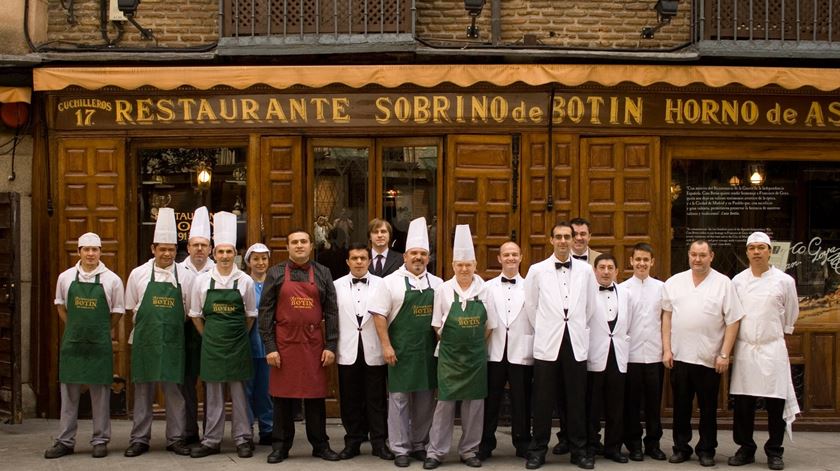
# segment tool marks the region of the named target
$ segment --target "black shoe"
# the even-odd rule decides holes
[[[408,467],[410,464],[411,458],[407,455],[400,455],[395,457],[394,462],[395,466],[400,467]]]
[[[439,460],[432,458],[426,458],[424,461],[423,465],[423,469],[430,470],[435,469],[439,467],[441,463]]]
[[[183,440],[179,440],[167,446],[165,450],[173,452],[176,454],[182,456],[188,456],[191,454],[191,450]]]
[[[714,457],[706,454],[702,454],[704,455],[699,455],[699,461],[702,467],[711,467],[716,465]]]
[[[668,458],[669,463],[681,463],[689,460],[691,456],[687,453],[680,451],[678,451],[673,453],[669,459]]]
[[[373,448],[372,453],[373,456],[377,456],[381,459],[386,460],[394,460],[395,456],[386,445],[381,447]]]
[[[74,453],[74,448],[65,445],[59,442],[55,442],[53,446],[46,450],[44,454],[45,459],[53,459],[69,455]]]
[[[267,456],[267,463],[274,464],[279,463],[288,458],[288,451],[283,449],[275,449]]]
[[[191,435],[183,438],[182,441],[187,445],[200,443],[200,437],[197,435]]]
[[[125,450],[124,455],[126,457],[136,457],[141,455],[149,451],[149,446],[150,445],[138,442],[130,443],[130,446]]]
[[[360,454],[360,450],[358,446],[345,446],[338,454],[339,460],[345,460],[350,459]]]
[[[472,456],[474,457],[466,458],[461,458],[461,462],[465,464],[465,465],[469,467],[476,468],[482,467],[482,461],[476,456]]]
[[[645,454],[658,461],[663,461],[667,458],[664,452],[659,448],[649,448],[645,450]]]
[[[237,456],[240,458],[249,458],[253,456],[253,450],[252,446],[253,446],[251,442],[246,442],[237,446],[236,451],[237,449]]]
[[[635,450],[631,450],[629,453],[629,460],[640,462],[644,460],[644,455],[642,451],[643,450],[637,449]],[[664,458],[664,453],[663,455],[663,460]],[[662,453],[661,450],[660,453]]]
[[[735,455],[728,458],[728,465],[733,466],[741,466],[755,462],[754,456],[746,455],[748,454],[736,452]]]
[[[340,459],[339,454],[334,451],[328,446],[317,450],[313,450],[312,455],[314,457],[318,457],[324,460],[329,461],[339,461]]]
[[[594,457],[586,455],[581,455],[579,456],[575,456],[571,458],[570,462],[576,465],[582,469],[594,469]]]
[[[570,450],[567,442],[563,441],[561,441],[553,447],[552,452],[555,455],[561,455],[569,453]]]
[[[190,454],[191,458],[201,458],[220,453],[220,448],[216,447],[210,447],[202,444],[201,446],[191,449]]]
[[[409,456],[415,460],[425,462],[427,455],[426,456],[426,451],[422,450],[416,450],[409,453]]]
[[[263,436],[260,436],[258,443],[259,445],[264,446],[270,446],[273,444],[273,440],[271,436],[272,435],[267,435]]]
[[[781,456],[768,456],[768,468],[772,470],[784,470],[784,462]]]
[[[539,469],[545,462],[544,457],[536,456],[528,456],[526,463],[525,468],[530,470]]]
[[[604,458],[611,460],[617,463],[626,463],[629,461],[627,456],[620,452],[604,452]]]
[[[107,445],[103,443],[99,444],[93,445],[92,454],[92,458],[98,458],[107,457],[108,453]]]

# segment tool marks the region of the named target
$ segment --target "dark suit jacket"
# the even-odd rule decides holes
[[[382,277],[384,277],[396,271],[403,263],[403,254],[392,249],[389,249],[388,254],[384,261],[383,268],[381,273],[376,273],[375,269],[376,261],[372,259],[369,269],[369,273]]]

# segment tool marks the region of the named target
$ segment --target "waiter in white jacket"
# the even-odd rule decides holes
[[[788,355],[784,335],[792,334],[799,312],[798,299],[794,279],[780,270],[770,265],[771,241],[768,235],[762,232],[754,232],[748,237],[746,250],[750,267],[733,277],[733,284],[744,308],[744,312],[734,350],[730,392],[734,397],[733,439],[740,447],[728,461],[728,465],[739,466],[754,462],[757,446],[753,438],[756,399],[763,396],[767,410],[769,438],[764,447],[770,470],[784,470],[782,443],[785,429],[790,427],[799,409],[792,382]]]

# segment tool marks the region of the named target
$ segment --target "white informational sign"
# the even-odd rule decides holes
[[[785,271],[790,252],[791,242],[787,242],[773,241],[772,244],[770,260],[770,264],[778,269]]]

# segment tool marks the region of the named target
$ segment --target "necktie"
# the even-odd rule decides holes
[[[501,282],[504,283],[516,284],[516,279],[510,279],[503,276],[502,278],[501,276]]]
[[[605,287],[603,286],[599,286],[599,291],[614,291],[615,288],[612,284],[611,286]]]
[[[376,256],[375,274],[380,277],[382,275],[383,263],[383,258],[384,258],[382,254],[380,254]]]
[[[572,256],[573,258],[585,261],[588,261],[588,255],[575,255],[573,254]]]
[[[555,262],[555,269],[559,269],[564,268],[570,269],[571,267],[571,260],[564,262]]]
[[[355,278],[351,280],[354,285],[358,283],[367,283],[367,278]]]

